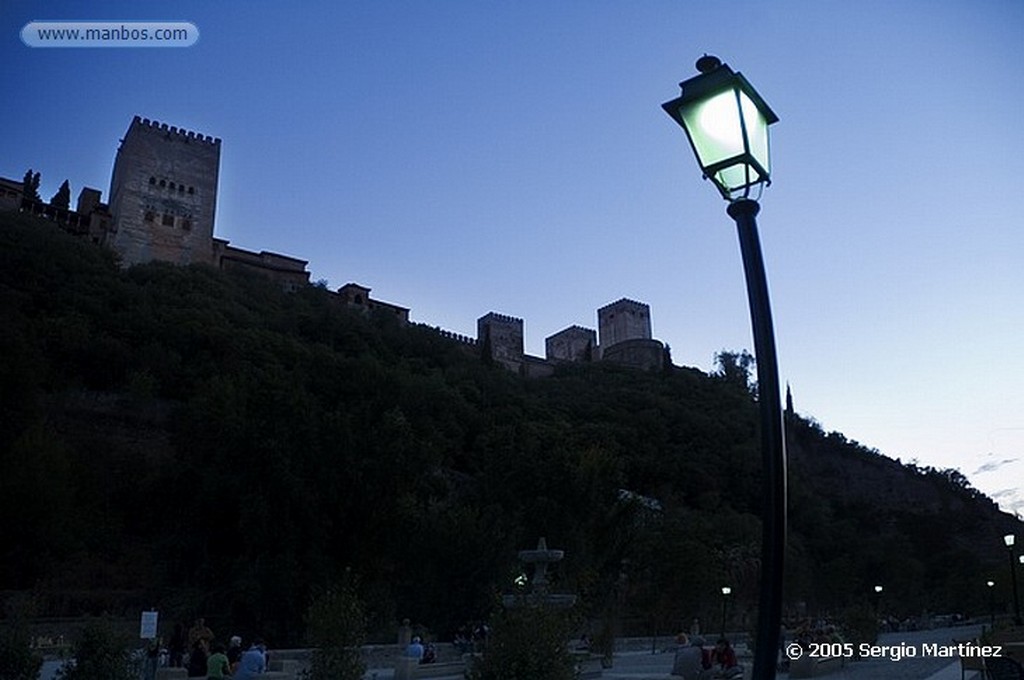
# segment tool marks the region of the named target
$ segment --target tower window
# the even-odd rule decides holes
[[[162,220],[162,224],[165,226],[173,226],[174,222],[174,216],[169,214],[164,214]]]
[[[184,185],[179,185],[178,188],[179,193],[183,193],[185,189]]]
[[[191,220],[186,218],[187,219],[182,219],[181,226],[182,230],[191,230],[192,226],[192,224]]]
[[[145,221],[147,222],[151,222],[155,221],[155,213],[152,211],[146,211],[144,217]]]
[[[170,182],[169,184],[169,188],[170,190],[174,190],[176,187],[175,183],[174,182]]]
[[[162,188],[166,187],[166,181],[162,179],[159,182],[159,186]]]
[[[188,193],[190,194],[194,194],[194,187],[190,186],[188,188]]]
[[[152,176],[149,179],[149,184],[151,185],[155,185],[156,183],[156,178]]]

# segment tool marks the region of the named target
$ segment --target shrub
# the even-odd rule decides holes
[[[877,640],[879,628],[877,616],[871,607],[863,605],[849,607],[844,613],[841,622],[841,631],[846,642],[853,643],[855,650],[862,643],[874,644]]]
[[[309,640],[314,647],[310,676],[311,680],[361,680],[365,671],[365,665],[361,657],[361,646],[365,637],[366,620],[362,601],[358,595],[355,578],[346,572],[345,578],[339,583],[321,589],[315,593],[307,612],[307,620]]]
[[[117,632],[110,622],[102,619],[89,622],[83,627],[73,648],[72,656],[58,671],[58,680],[137,680],[141,670],[141,659],[136,657],[130,649],[131,639],[125,634]]]
[[[42,658],[30,648],[30,636],[26,628],[18,625],[0,626],[0,680],[37,680],[42,664]]]
[[[495,617],[483,657],[473,665],[469,675],[470,680],[572,680],[575,676],[575,664],[567,645],[572,625],[564,612],[531,607],[523,607],[504,611]]]

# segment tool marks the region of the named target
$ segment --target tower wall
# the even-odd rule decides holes
[[[523,319],[492,312],[478,319],[477,326],[478,344],[489,343],[490,358],[517,372],[522,371],[524,356],[523,325]]]
[[[115,223],[107,243],[120,254],[125,266],[155,260],[162,260],[184,265],[194,263],[213,263],[213,234],[216,206],[221,140],[135,116],[117,152],[111,184],[110,209]]]
[[[598,346],[597,339],[597,334],[595,330],[573,325],[545,339],[545,353],[548,360],[579,362],[597,359]]]
[[[629,340],[652,339],[650,308],[647,304],[624,298],[598,309],[598,314],[600,341],[602,352],[613,345]]]

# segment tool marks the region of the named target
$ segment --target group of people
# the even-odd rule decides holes
[[[706,648],[704,639],[698,635],[689,636],[685,633],[680,633],[677,637],[677,647],[671,675],[688,680],[729,679],[742,677],[743,669],[729,640],[724,637],[719,638],[713,648]]]
[[[419,664],[424,664],[435,663],[437,659],[436,649],[432,642],[424,644],[419,636],[414,636],[405,651],[405,656],[411,658],[417,659]]]
[[[168,645],[168,666],[173,667],[185,667],[190,678],[195,677],[212,679],[232,678],[236,680],[252,680],[267,670],[267,660],[266,645],[262,639],[256,637],[248,649],[243,649],[241,636],[230,636],[228,645],[218,642],[203,618],[198,618],[186,634],[183,624],[177,623]]]

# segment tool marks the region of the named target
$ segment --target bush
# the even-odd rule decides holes
[[[875,612],[871,607],[863,605],[851,606],[844,612],[841,623],[841,631],[846,642],[853,643],[855,650],[862,643],[874,644],[877,640],[879,629],[878,619]]]
[[[27,630],[21,626],[12,625],[8,626],[0,626],[0,680],[37,680],[42,664],[43,659],[30,648],[30,636]]]
[[[567,644],[571,629],[571,624],[567,615],[562,612],[530,607],[524,607],[504,611],[494,619],[483,657],[474,664],[469,674],[470,680],[572,680],[575,676],[575,665]]]
[[[357,592],[356,579],[347,573],[341,583],[324,588],[315,593],[307,613],[309,640],[314,647],[310,676],[311,680],[361,680],[365,671],[365,665],[361,657],[361,649],[365,636],[366,619],[362,602]]]
[[[103,620],[98,620],[87,623],[83,628],[73,648],[72,656],[58,671],[58,680],[138,680],[141,670],[141,659],[136,657],[130,649],[131,638],[125,634],[117,632],[110,622]]]

